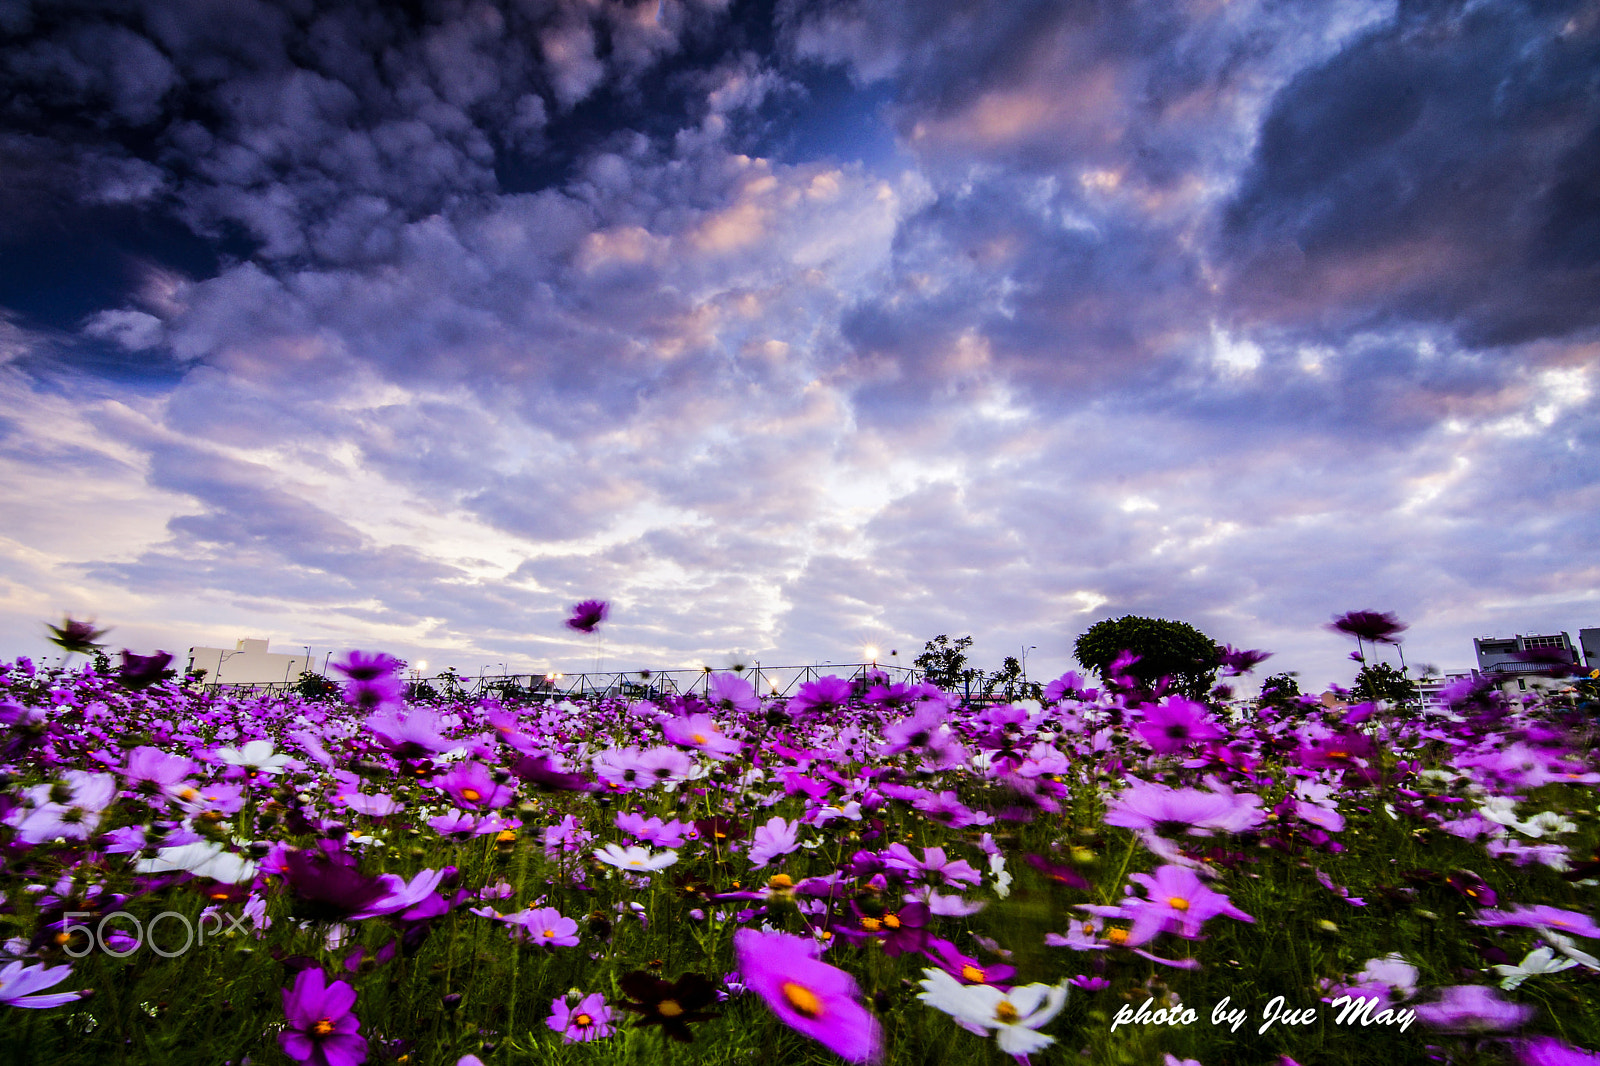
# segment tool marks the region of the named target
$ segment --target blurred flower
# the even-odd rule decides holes
[[[68,653],[90,654],[101,646],[97,641],[110,630],[97,630],[92,622],[76,620],[67,615],[60,627],[49,625],[52,634],[50,641]]]
[[[626,847],[613,843],[593,853],[594,857],[602,862],[632,872],[647,872],[659,870],[676,863],[678,858],[677,852],[669,849],[659,854],[652,854],[648,849],[641,847]]]
[[[136,868],[139,873],[146,874],[182,871],[196,876],[236,885],[254,879],[256,863],[223,849],[221,844],[203,841],[179,846],[161,848],[153,858],[140,860]]]
[[[1157,784],[1136,783],[1109,803],[1107,813],[1103,820],[1106,825],[1137,829],[1150,829],[1165,836],[1184,831],[1191,835],[1211,836],[1211,831],[1241,832],[1259,825],[1265,818],[1260,798],[1252,794],[1236,794],[1230,791],[1213,792],[1196,789],[1175,789]]]
[[[858,1002],[859,988],[851,974],[816,959],[814,943],[808,939],[778,932],[763,932],[746,928],[735,932],[734,943],[743,984],[758,994],[785,1024],[820,1043],[848,1062],[876,1062],[882,1058],[882,1032],[875,1018]]]
[[[1165,699],[1155,706],[1146,708],[1144,720],[1136,726],[1136,730],[1154,750],[1158,754],[1169,754],[1180,750],[1188,744],[1221,738],[1223,734],[1202,704],[1174,695]]]
[[[1229,645],[1223,645],[1218,652],[1218,664],[1223,668],[1224,676],[1237,676],[1250,671],[1255,666],[1271,657],[1272,653],[1259,650],[1238,650]]]
[[[117,796],[116,779],[109,774],[67,770],[60,785],[44,784],[29,787],[24,792],[22,805],[12,808],[5,816],[6,823],[15,827],[17,841],[24,844],[37,844],[60,837],[70,840],[85,840],[95,831],[103,812]]]
[[[1529,976],[1558,972],[1580,965],[1576,960],[1569,958],[1555,961],[1556,952],[1553,948],[1545,946],[1532,951],[1518,965],[1496,964],[1492,967],[1503,979],[1499,985],[1502,990],[1516,990]]]
[[[564,916],[555,908],[543,907],[516,912],[500,917],[501,921],[513,927],[534,945],[548,948],[574,946],[579,943],[576,920]]]
[[[1511,1043],[1522,1066],[1600,1066],[1600,1053],[1578,1048],[1554,1037],[1542,1036]]]
[[[1066,1000],[1068,987],[1065,983],[1058,985],[1030,984],[1004,992],[995,986],[983,984],[963,984],[943,970],[927,969],[918,998],[929,1005],[950,1015],[962,1027],[978,1035],[986,1035],[992,1031],[1001,1050],[1014,1056],[1021,1057],[1043,1049],[1054,1042],[1054,1038],[1035,1032],[1059,1014]]]
[[[1445,987],[1439,1001],[1414,1008],[1418,1020],[1431,1027],[1448,1033],[1471,1034],[1503,1031],[1518,1028],[1532,1019],[1537,1012],[1536,1008],[1507,1002],[1488,986],[1468,985]]]
[[[72,966],[49,967],[45,965],[27,966],[21,961],[13,961],[0,970],[0,1002],[15,1007],[31,1009],[49,1009],[83,998],[84,992],[37,994],[41,990],[55,986],[71,976]]]
[[[585,996],[575,1008],[568,1005],[566,996],[558,997],[551,1002],[551,1015],[545,1020],[548,1027],[562,1035],[564,1043],[585,1042],[604,1038],[612,1034],[611,1024],[612,1013],[602,993],[596,992]]]
[[[341,980],[326,985],[326,978],[320,967],[314,966],[300,971],[291,987],[282,990],[284,1010],[288,1028],[277,1037],[281,1047],[289,1057],[299,1062],[309,1062],[316,1066],[355,1066],[367,1058],[367,1040],[359,1035],[360,1020],[351,1012],[357,997],[352,987]]]
[[[778,857],[798,850],[797,835],[801,822],[788,822],[780,816],[773,816],[763,825],[755,829],[750,847],[749,858],[753,868],[759,869],[766,866]]]
[[[689,1024],[707,1020],[719,1016],[704,1009],[717,1001],[716,986],[704,975],[692,973],[683,975],[675,982],[668,982],[645,971],[633,971],[620,978],[619,987],[632,1002],[619,1003],[620,1008],[639,1015],[641,1026],[659,1025],[666,1035],[677,1041],[688,1043],[694,1041]]]
[[[273,742],[260,739],[248,742],[241,748],[221,747],[214,754],[222,762],[239,767],[251,773],[280,774],[292,760],[290,756],[275,753]]]
[[[1334,631],[1354,636],[1372,643],[1397,643],[1394,637],[1409,627],[1399,622],[1394,614],[1368,611],[1352,611],[1336,617],[1329,627]]]
[[[514,789],[495,781],[486,767],[474,760],[457,764],[446,773],[432,780],[432,784],[446,792],[460,807],[470,810],[505,807],[515,800]]]
[[[585,633],[591,633],[608,617],[609,606],[607,602],[596,600],[586,600],[575,604],[571,609],[571,614],[565,623],[568,628]]]
[[[158,651],[149,656],[137,655],[126,649],[121,652],[121,670],[118,677],[118,683],[131,690],[138,691],[160,682],[163,678],[172,657],[169,653]]]
[[[1524,905],[1518,904],[1511,911],[1483,910],[1471,924],[1490,927],[1514,927],[1555,930],[1561,933],[1600,939],[1600,927],[1587,915],[1546,905]]]
[[[724,711],[745,714],[754,713],[760,709],[760,702],[750,681],[730,673],[717,673],[709,677],[706,698],[709,704]]]

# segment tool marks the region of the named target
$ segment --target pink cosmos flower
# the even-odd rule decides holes
[[[1156,784],[1136,783],[1110,803],[1103,821],[1108,825],[1136,829],[1150,829],[1165,835],[1185,832],[1190,835],[1209,836],[1213,830],[1231,833],[1241,832],[1259,825],[1265,818],[1260,797],[1252,794],[1236,794],[1230,791],[1207,791],[1196,789],[1175,789]]]
[[[1193,870],[1175,865],[1163,865],[1150,874],[1132,874],[1129,879],[1145,887],[1148,899],[1125,901],[1125,909],[1131,910],[1134,923],[1127,940],[1129,947],[1147,942],[1163,931],[1169,931],[1187,939],[1198,938],[1204,921],[1219,915],[1253,923],[1254,918],[1233,906],[1227,896],[1207,888]]]
[[[443,790],[461,807],[468,810],[505,807],[515,800],[514,789],[495,780],[486,767],[476,762],[463,762],[455,765],[446,773],[433,779],[434,786]]]
[[[1514,1042],[1513,1046],[1520,1062],[1526,1066],[1600,1066],[1600,1053],[1580,1049],[1555,1037],[1543,1036],[1523,1041]]]
[[[692,714],[685,718],[669,719],[663,723],[663,733],[669,742],[685,747],[697,749],[716,758],[724,758],[738,753],[743,746],[741,742],[725,735],[716,721],[706,714]]]
[[[283,990],[283,1003],[288,1029],[279,1035],[280,1046],[289,1057],[299,1062],[309,1062],[316,1066],[357,1066],[367,1059],[367,1040],[359,1035],[360,1021],[352,1012],[357,996],[351,985],[340,980],[328,985],[323,971],[317,966],[300,971],[292,986]]]
[[[706,699],[711,706],[722,710],[750,714],[760,710],[760,702],[750,681],[733,674],[721,673],[711,675],[708,681]]]
[[[569,1007],[566,996],[558,997],[551,1002],[551,1015],[545,1020],[548,1027],[562,1035],[564,1043],[586,1042],[604,1038],[612,1034],[611,1024],[612,1013],[602,993],[596,992],[584,997],[576,1007]]]
[[[1494,910],[1483,910],[1471,924],[1493,927],[1511,927],[1549,929],[1561,934],[1600,938],[1600,928],[1589,915],[1544,905],[1533,906],[1517,904],[1510,911]]]
[[[735,933],[734,942],[740,972],[747,987],[758,994],[785,1024],[820,1043],[848,1062],[862,1063],[882,1060],[882,1035],[877,1021],[858,1000],[859,988],[851,974],[818,960],[814,941],[793,935],[742,928]]]
[[[524,938],[532,944],[549,948],[575,946],[580,942],[577,933],[578,926],[576,920],[563,916],[556,908],[544,907],[535,909],[529,909],[505,915],[499,919],[514,928],[513,938]]]

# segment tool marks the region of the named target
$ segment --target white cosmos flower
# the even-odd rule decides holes
[[[1530,952],[1519,965],[1494,964],[1493,969],[1503,977],[1500,987],[1505,990],[1513,990],[1520,986],[1528,977],[1540,974],[1557,972],[1580,965],[1576,959],[1565,958],[1558,962],[1554,961],[1556,952],[1551,947],[1545,946]]]
[[[179,846],[162,848],[154,858],[142,860],[137,864],[137,872],[144,874],[182,871],[217,881],[238,884],[251,880],[255,872],[255,863],[234,853],[226,851],[218,844],[203,841]]]
[[[679,854],[674,850],[669,849],[659,854],[653,854],[646,848],[639,846],[623,847],[614,843],[592,853],[594,857],[601,861],[625,870],[645,872],[659,870],[676,863]]]
[[[239,749],[225,747],[217,750],[216,755],[223,762],[264,773],[273,774],[281,773],[285,765],[291,761],[291,757],[275,753],[273,745],[270,741],[257,739],[249,742]]]
[[[1014,988],[1008,993],[987,984],[965,985],[943,970],[926,969],[919,1000],[948,1014],[964,1028],[981,1035],[992,1031],[1001,1050],[1014,1056],[1031,1054],[1054,1042],[1054,1038],[1035,1031],[1053,1019],[1064,1006],[1068,985],[1031,984]]]

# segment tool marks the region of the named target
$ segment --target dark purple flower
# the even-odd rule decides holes
[[[592,633],[607,618],[609,607],[607,601],[587,600],[575,604],[571,609],[571,614],[565,624],[573,630],[585,633]]]
[[[1405,624],[1400,623],[1394,614],[1368,611],[1352,611],[1335,618],[1329,627],[1334,631],[1354,636],[1359,640],[1365,640],[1372,643],[1398,643],[1395,636],[1409,627]]]
[[[139,656],[124,648],[121,654],[122,662],[118,683],[131,690],[138,691],[160,682],[167,674],[167,668],[172,659],[171,655],[161,650],[150,656]]]
[[[76,620],[66,615],[62,626],[47,625],[52,633],[51,642],[61,648],[69,654],[76,653],[88,655],[100,647],[98,639],[109,631],[96,629],[92,622]]]
[[[279,1035],[279,1044],[289,1057],[299,1062],[309,1062],[316,1066],[357,1066],[367,1059],[367,1040],[359,1035],[360,1020],[351,1012],[357,997],[352,987],[341,980],[328,984],[319,966],[300,971],[291,987],[282,990],[284,1010],[288,1028]]]
[[[683,975],[675,982],[668,982],[645,971],[631,971],[618,981],[620,989],[631,1001],[618,1004],[622,1009],[640,1015],[640,1026],[659,1025],[664,1033],[675,1040],[685,1043],[694,1042],[690,1024],[719,1016],[704,1009],[717,1002],[716,987],[705,975],[692,973]]]
[[[1229,645],[1224,645],[1218,651],[1218,663],[1224,670],[1225,676],[1235,676],[1248,672],[1267,658],[1271,657],[1272,653],[1259,650],[1246,650],[1236,649]]]

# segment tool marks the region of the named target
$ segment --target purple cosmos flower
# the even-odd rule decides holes
[[[719,725],[707,714],[693,714],[685,718],[672,718],[663,723],[663,733],[669,742],[683,747],[696,749],[718,758],[730,756],[738,753],[743,746],[741,742],[723,734]]]
[[[801,685],[795,696],[788,701],[787,708],[791,714],[798,716],[827,716],[848,705],[851,693],[851,685],[847,680],[830,675]]]
[[[1137,783],[1113,800],[1103,821],[1107,825],[1149,830],[1168,835],[1180,832],[1205,836],[1216,830],[1233,833],[1244,831],[1260,824],[1266,818],[1257,795],[1187,789],[1175,789],[1156,784]]]
[[[758,869],[766,866],[775,859],[798,850],[797,834],[801,823],[785,821],[781,816],[774,816],[764,825],[756,829],[753,835],[749,855],[753,867]]]
[[[1217,739],[1224,736],[1202,704],[1180,697],[1169,697],[1156,706],[1146,708],[1144,720],[1135,729],[1158,754],[1171,754],[1191,743]]]
[[[1131,947],[1148,942],[1162,931],[1169,931],[1187,939],[1198,938],[1204,921],[1219,915],[1253,923],[1254,918],[1233,906],[1227,896],[1207,888],[1190,868],[1168,864],[1158,868],[1151,874],[1131,874],[1129,880],[1144,886],[1148,898],[1144,900],[1128,900],[1125,905],[1132,913],[1134,924],[1127,941]]]
[[[49,1009],[83,998],[84,992],[37,994],[41,990],[55,986],[72,975],[71,966],[52,967],[43,965],[27,966],[21,961],[15,961],[0,969],[0,1002],[15,1007],[34,1009]]]
[[[760,711],[760,702],[750,681],[729,673],[720,673],[709,676],[706,699],[711,706],[727,712],[750,714]]]
[[[1536,1008],[1512,1003],[1502,999],[1495,990],[1486,986],[1470,985],[1443,988],[1441,1000],[1414,1008],[1417,1018],[1428,1026],[1450,1033],[1473,1034],[1516,1029],[1530,1021],[1537,1012]]]
[[[289,1057],[299,1062],[309,1062],[316,1066],[355,1066],[367,1058],[367,1040],[359,1035],[360,1020],[351,1012],[357,997],[353,988],[342,980],[327,984],[325,975],[318,966],[300,971],[291,987],[283,990],[283,1003],[288,1029],[279,1035],[280,1046]]]
[[[609,606],[606,601],[594,600],[586,600],[575,604],[571,609],[571,613],[565,624],[569,628],[579,632],[592,633],[608,617]]]
[[[397,705],[382,707],[367,720],[366,728],[379,743],[399,758],[406,760],[420,760],[438,752],[449,750],[454,745],[440,735],[438,717],[427,708],[415,708],[406,716],[397,714]]]
[[[1554,1037],[1545,1036],[1512,1043],[1520,1062],[1525,1066],[1600,1066],[1600,1053],[1580,1049]]]
[[[1250,671],[1257,665],[1271,657],[1272,653],[1259,650],[1246,650],[1236,649],[1229,645],[1224,645],[1218,651],[1218,663],[1223,669],[1225,676],[1237,676]]]
[[[803,937],[744,928],[736,931],[734,940],[739,970],[747,987],[757,993],[786,1025],[819,1042],[845,1060],[858,1063],[881,1061],[882,1033],[874,1016],[858,1002],[859,990],[854,978],[847,972],[817,960],[815,942]]]
[[[968,985],[992,985],[1001,989],[1010,989],[1008,979],[1016,974],[1015,967],[1005,963],[991,963],[986,965],[976,958],[965,955],[951,941],[929,936],[923,954],[960,983]]]
[[[555,998],[551,1004],[551,1014],[546,1021],[547,1026],[554,1031],[562,1034],[564,1043],[585,1042],[604,1038],[612,1034],[611,1024],[612,1013],[602,993],[596,992],[584,997],[576,1007],[569,1007],[566,996]]]
[[[1552,930],[1561,934],[1576,935],[1591,938],[1600,938],[1600,928],[1589,915],[1544,905],[1519,905],[1508,911],[1482,911],[1472,924],[1493,927],[1514,927]]]
[[[169,754],[150,746],[140,746],[129,753],[126,768],[122,771],[128,787],[147,795],[164,794],[174,797],[179,797],[192,790],[188,777],[196,768],[192,761],[182,756]]]
[[[667,848],[682,847],[686,840],[684,832],[691,827],[675,819],[667,823],[658,817],[647,818],[642,814],[634,812],[624,812],[617,815],[614,823],[618,829],[631,835],[641,844]]]
[[[924,847],[922,859],[916,858],[904,844],[896,842],[884,852],[884,861],[887,868],[902,871],[910,875],[942,880],[944,884],[954,886],[964,884],[975,885],[981,882],[981,876],[966,860],[948,859],[943,847]]]
[[[495,781],[486,767],[476,762],[463,762],[455,765],[445,774],[433,779],[432,783],[450,795],[457,805],[468,810],[505,807],[515,800],[514,789]]]
[[[16,839],[23,844],[37,844],[60,837],[70,840],[85,840],[94,832],[106,807],[116,798],[117,783],[111,775],[74,770],[65,771],[61,785],[44,784],[30,787],[24,792],[24,803],[6,813],[5,821],[16,828]]]

